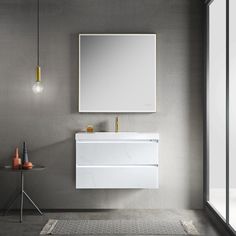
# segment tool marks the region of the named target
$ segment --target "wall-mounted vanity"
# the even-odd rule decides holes
[[[77,133],[75,137],[76,141],[76,189],[97,189],[101,188],[105,189],[144,188],[159,188],[158,179],[158,147],[159,135],[156,133],[146,133],[124,132],[117,133],[109,132],[99,132],[95,133]]]

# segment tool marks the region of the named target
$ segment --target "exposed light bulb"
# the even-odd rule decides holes
[[[36,67],[36,81],[33,86],[32,89],[35,94],[41,93],[43,90],[43,85],[41,81],[41,69],[39,65]]]
[[[33,86],[32,89],[35,94],[38,94],[42,92],[43,90],[43,86],[41,81],[36,81]]]

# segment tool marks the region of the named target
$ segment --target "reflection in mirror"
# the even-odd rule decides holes
[[[79,34],[79,112],[156,112],[156,34]]]

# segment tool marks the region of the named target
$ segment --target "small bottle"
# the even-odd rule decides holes
[[[12,168],[15,169],[20,169],[21,167],[21,163],[22,165],[21,160],[19,156],[19,153],[18,146],[15,151],[15,155],[13,156],[12,163]]]
[[[23,158],[22,163],[23,161],[22,166],[22,168],[25,169],[31,169],[33,168],[33,164],[29,161],[27,147],[25,141],[23,144]]]
[[[25,165],[23,164],[29,162],[27,149],[26,142],[23,142],[23,151],[22,164]]]

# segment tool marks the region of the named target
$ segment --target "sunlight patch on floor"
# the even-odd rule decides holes
[[[225,218],[226,214],[226,190],[223,188],[213,188],[215,189],[210,189],[210,201],[209,201],[214,208],[220,213],[223,218]],[[231,188],[230,190],[229,209],[230,207],[229,216],[230,224],[235,230],[236,228],[236,188]]]

